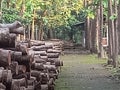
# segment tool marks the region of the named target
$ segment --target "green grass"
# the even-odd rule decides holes
[[[80,63],[89,64],[97,64],[101,63],[102,64],[107,62],[107,60],[105,59],[98,59],[96,55],[64,55],[66,56],[61,56],[61,61],[62,59],[65,63],[65,64],[69,65],[70,61],[71,63],[75,60],[76,63]],[[66,64],[66,62],[67,62],[67,63]],[[68,64],[68,62],[69,62],[69,63]]]
[[[98,59],[96,55],[74,55],[70,54],[72,55],[65,55],[60,57],[63,62],[64,62],[64,66],[62,67],[62,71],[60,73],[59,78],[60,79],[56,80],[56,85],[55,90],[71,90],[73,89],[69,86],[71,85],[67,85],[70,83],[69,78],[73,78],[72,77],[71,75],[66,75],[72,72],[66,72],[71,70],[68,70],[72,67],[77,66],[75,65],[79,66],[81,64],[104,64],[108,61],[105,59]],[[77,88],[76,90],[78,90]]]

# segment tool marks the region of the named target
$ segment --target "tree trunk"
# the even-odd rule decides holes
[[[1,28],[0,31],[0,47],[3,48],[12,47],[10,48],[15,48],[15,43],[16,35],[14,34],[9,34],[9,30],[6,28]]]
[[[24,29],[25,31],[24,27],[18,27],[20,28],[11,29],[10,32],[11,33],[19,34],[24,35]]]
[[[99,34],[99,50],[98,54],[101,55],[98,57],[103,58],[104,58],[104,53],[103,55],[104,50],[103,52],[102,40],[102,36],[103,26],[103,4],[102,6],[103,1],[101,0],[100,1],[100,21],[99,25],[100,23]]]
[[[115,51],[114,54],[115,52],[114,57],[115,62],[113,63],[115,68],[117,65],[118,67],[118,55],[119,49],[118,44],[119,46],[118,37],[118,19],[115,19],[114,22],[114,28],[115,32],[114,30],[115,34],[114,33],[115,39],[114,41],[115,45]],[[114,12],[117,16],[118,13],[117,8],[118,10],[117,6],[117,2],[118,1],[114,0]]]
[[[117,46],[116,42],[118,42],[114,40],[116,40],[115,34],[116,32],[115,27],[117,27],[113,25],[115,25],[114,22],[116,20],[110,20],[110,18],[108,22],[109,26],[108,28],[109,30],[109,36],[110,34],[109,39],[109,43],[110,41],[109,46],[109,50],[111,53],[110,52],[110,57],[109,57],[111,61],[112,58],[113,63],[112,63],[115,68],[117,65],[117,57],[116,59],[117,55],[116,50],[116,44]],[[112,8],[113,10],[112,4],[112,0],[109,0],[108,3],[108,9],[109,7],[108,13],[108,17],[109,17],[113,15],[113,11]]]
[[[120,47],[120,0],[119,0],[118,9],[118,27],[117,25],[118,32],[118,39],[119,45],[118,43],[119,47]],[[118,50],[119,50],[119,55],[120,53],[120,48]]]
[[[35,17],[34,19],[35,11],[34,9],[33,11],[33,17],[32,22],[32,26],[31,39],[34,40],[35,39],[34,35],[35,29],[34,31],[35,27],[34,24],[35,26],[35,19],[34,21]]]
[[[7,24],[0,24],[0,28],[9,28],[10,30],[18,28],[22,26],[22,24],[18,21],[13,22],[15,23]]]
[[[1,57],[0,62],[0,66],[5,67],[5,68],[11,64],[11,51],[10,50],[6,50],[0,49],[0,59]]]
[[[2,19],[2,0],[0,0],[0,23]]]

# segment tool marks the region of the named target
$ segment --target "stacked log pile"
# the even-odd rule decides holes
[[[25,41],[17,42],[16,39],[17,34],[19,34],[23,35],[24,33],[24,29],[21,24],[21,23],[17,21],[11,24],[0,24],[0,90],[54,90],[55,82],[55,81],[58,77],[59,71],[60,71],[60,67],[63,66],[63,62],[61,61],[60,61],[59,57],[61,53],[62,49],[61,44],[60,42],[54,42],[36,41]]]
[[[39,84],[40,81],[41,85],[40,83],[41,90],[54,90],[55,82],[55,81],[58,77],[59,71],[60,71],[60,67],[63,66],[63,62],[61,61],[60,61],[59,57],[62,49],[57,50],[54,46],[55,44],[57,47],[57,44],[54,42],[55,43],[51,42],[43,42],[45,41],[41,42],[43,41],[35,42],[37,41],[32,41],[31,46],[32,46],[29,51],[29,55],[33,55],[34,53],[34,61],[32,63],[31,68],[32,72],[31,70],[31,75],[32,77],[36,77]],[[58,46],[59,47],[60,44],[58,44]]]

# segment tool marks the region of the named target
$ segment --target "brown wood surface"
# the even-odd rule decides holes
[[[1,57],[0,62],[0,66],[5,67],[5,68],[11,64],[11,51],[10,50],[6,50],[0,49],[0,59]]]

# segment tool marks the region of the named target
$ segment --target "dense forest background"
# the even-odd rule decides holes
[[[1,9],[1,18],[0,22],[3,23],[9,23],[13,22],[17,20],[23,23],[26,29],[26,31],[25,33],[27,38],[32,39],[40,40],[53,38],[57,38],[65,40],[69,40],[78,43],[80,43],[82,29],[73,25],[83,22],[85,19],[85,13],[83,13],[83,1],[81,0],[43,0],[0,0],[1,6],[0,11]]]
[[[17,20],[23,23],[25,28],[25,39],[40,40],[45,40],[57,38],[59,39],[66,40],[79,44],[83,43],[82,40],[85,39],[84,42],[84,47],[89,50],[93,53],[97,53],[99,58],[100,57],[104,58],[106,54],[108,59],[108,64],[112,64],[115,68],[118,64],[119,47],[120,45],[119,43],[120,39],[120,18],[120,0],[0,0],[0,22],[3,23],[9,23],[13,22]]]

